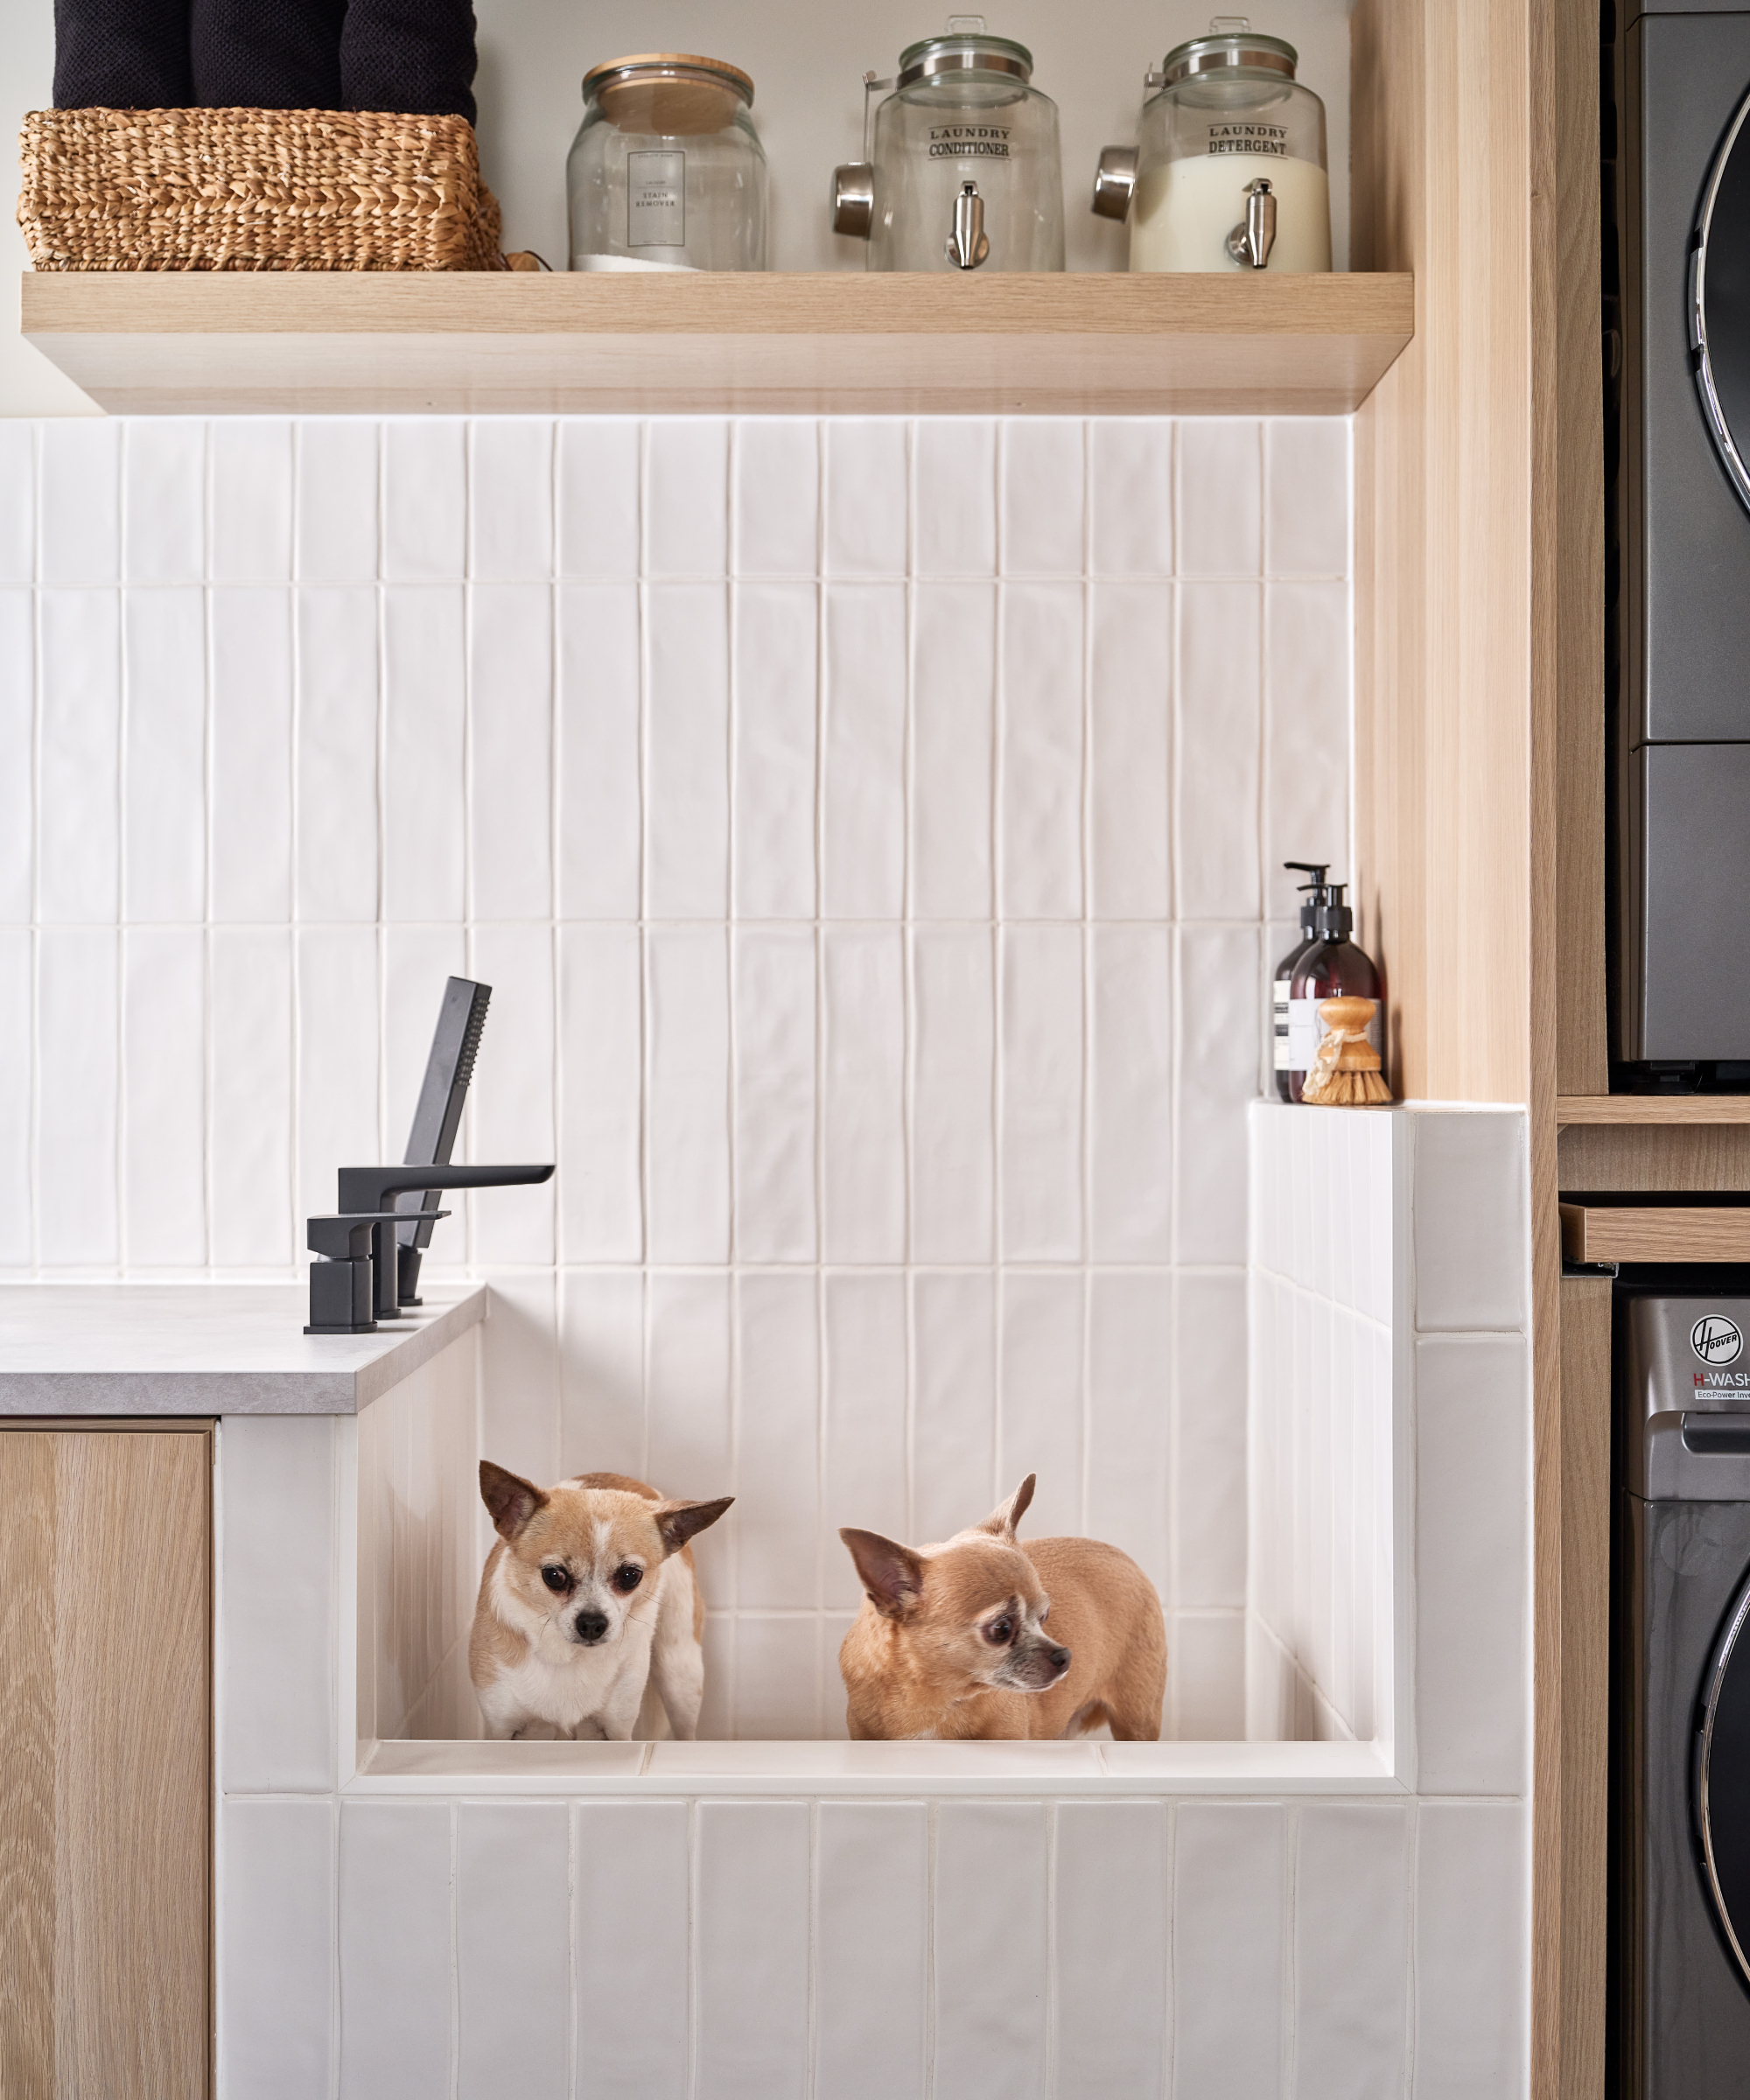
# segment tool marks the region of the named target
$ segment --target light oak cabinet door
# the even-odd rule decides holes
[[[0,2100],[198,2100],[210,2091],[211,1572],[212,1423],[0,1424]]]

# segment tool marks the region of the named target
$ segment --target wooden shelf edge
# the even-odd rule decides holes
[[[946,274],[839,272],[660,274],[405,272],[24,272],[21,281],[21,322],[25,333],[378,333],[813,335],[1102,335],[1380,336],[1407,343],[1414,328],[1414,279],[1406,273],[1235,274],[1014,273],[965,279]]]
[[[116,413],[245,413],[1347,414],[1359,407],[1411,339],[1414,281],[1406,274],[1274,276],[1009,276],[984,280],[858,274],[663,276],[266,273],[26,273],[20,298],[24,334],[102,406]]]
[[[1612,1207],[1564,1203],[1559,1207],[1564,1258],[1584,1264],[1615,1262],[1750,1262],[1750,1204],[1741,1208]]]
[[[1641,1125],[1647,1126],[1750,1124],[1750,1096],[1648,1096],[1619,1095],[1612,1096],[1558,1096],[1555,1105],[1558,1125]]]

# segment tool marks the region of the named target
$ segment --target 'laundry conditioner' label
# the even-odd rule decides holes
[[[929,133],[928,157],[934,159],[1010,158],[1010,128],[998,126],[956,124],[931,127]]]

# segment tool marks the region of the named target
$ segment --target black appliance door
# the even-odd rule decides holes
[[[1645,746],[1631,755],[1625,786],[1639,882],[1624,899],[1625,934],[1639,945],[1639,984],[1625,970],[1624,1054],[1656,1060],[1750,1060],[1750,970],[1745,954],[1750,927],[1750,744]]]
[[[1694,348],[1698,216],[1750,88],[1750,12],[1644,15],[1629,33],[1639,75],[1624,121],[1639,201],[1625,200],[1624,486],[1630,508],[1623,521],[1623,706],[1628,743],[1750,740],[1750,515],[1714,441],[1698,392]],[[1750,439],[1738,376],[1749,340],[1741,324],[1743,298],[1732,297],[1747,220],[1735,206],[1746,155],[1733,151],[1712,215],[1708,272],[1709,326],[1725,428],[1737,417],[1739,452],[1750,470]]]
[[[1703,1685],[1702,1720],[1696,1756],[1694,1803],[1704,1882],[1716,1920],[1744,1984],[1750,1988],[1750,1582],[1746,1583],[1733,1600]]]
[[[1741,502],[1750,510],[1750,94],[1739,105],[1712,167],[1698,219],[1691,263],[1690,345],[1696,355],[1696,378],[1704,416],[1718,458]]]

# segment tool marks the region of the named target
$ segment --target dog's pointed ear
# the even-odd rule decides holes
[[[661,1502],[653,1515],[668,1555],[677,1553],[695,1535],[710,1526],[724,1515],[734,1500],[733,1496],[703,1502],[674,1500]]]
[[[901,1619],[915,1602],[921,1592],[923,1564],[920,1556],[908,1548],[869,1531],[843,1527],[838,1534],[850,1552],[867,1596],[878,1613],[890,1619]]]
[[[487,1460],[480,1460],[479,1469],[480,1493],[499,1535],[508,1542],[514,1542],[536,1512],[548,1504],[549,1496],[527,1480]]]
[[[1020,1484],[1012,1495],[978,1525],[973,1528],[1008,1541],[1014,1539],[1019,1521],[1032,1502],[1037,1476],[1030,1474]]]

